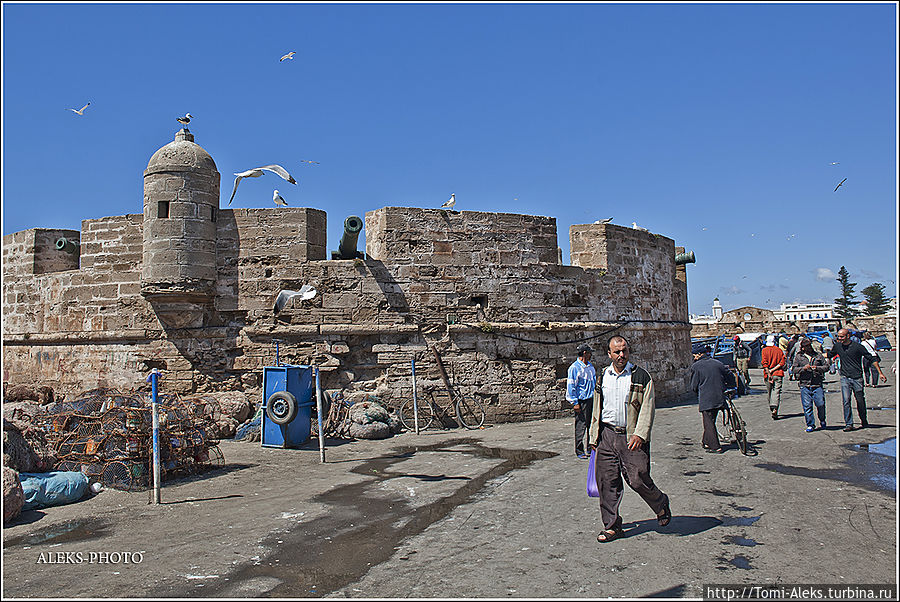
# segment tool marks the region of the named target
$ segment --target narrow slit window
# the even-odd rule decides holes
[[[216,222],[217,220],[217,208],[211,206],[210,209],[210,218],[212,222]]]
[[[158,218],[169,218],[169,201],[158,201]]]

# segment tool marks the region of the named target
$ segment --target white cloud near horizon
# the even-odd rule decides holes
[[[834,280],[838,277],[832,270],[828,268],[823,268],[822,267],[814,269],[815,277],[816,281],[827,281]]]

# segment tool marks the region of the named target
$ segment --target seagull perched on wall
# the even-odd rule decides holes
[[[610,224],[613,218],[611,217],[595,221],[594,224]]]
[[[175,119],[180,123],[186,128],[187,128],[187,126],[190,122],[193,116],[189,113],[185,113],[187,114],[183,117],[179,117]]]
[[[275,164],[254,168],[243,172],[233,173],[236,177],[234,183],[233,191],[228,203],[230,205],[236,193],[240,181],[244,178],[251,177],[255,178],[264,175],[264,171],[269,171],[279,176],[290,183],[297,184],[296,181],[282,166]]]
[[[846,177],[835,187],[834,191],[836,192],[843,184],[847,179]]]
[[[279,62],[281,62],[287,59],[293,59],[295,52],[294,53],[293,51],[288,53],[280,58]]]
[[[294,298],[299,297],[301,301],[312,299],[317,293],[316,289],[310,285],[305,284],[301,286],[300,291],[284,290],[280,291],[275,301],[274,308],[274,313],[278,313]]]
[[[284,199],[280,195],[278,190],[276,189],[273,193],[273,200],[276,205],[283,206],[288,206],[288,205]]]
[[[646,232],[649,232],[649,230],[645,228],[641,227],[636,224],[636,222],[632,222],[633,228],[634,229]]]
[[[91,103],[89,102],[80,109],[69,108],[68,110],[72,111],[78,115],[83,115],[85,110]]]
[[[441,207],[442,208],[452,209],[454,206],[456,201],[455,197],[455,193],[452,193],[450,199],[449,199],[442,204]]]

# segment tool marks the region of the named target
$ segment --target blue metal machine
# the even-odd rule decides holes
[[[293,448],[298,447],[309,439],[310,433],[311,407],[315,404],[314,390],[313,367],[303,365],[280,365],[263,367],[263,405],[261,429],[261,446],[272,447]]]

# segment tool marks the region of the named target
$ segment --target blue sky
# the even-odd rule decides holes
[[[284,164],[300,182],[294,187],[272,175],[242,181],[232,207],[272,207],[272,190],[277,187],[289,204],[327,210],[329,250],[337,247],[344,218],[387,206],[437,207],[454,191],[458,210],[511,212],[555,216],[565,264],[569,261],[568,227],[612,216],[617,225],[637,223],[694,251],[698,262],[688,266],[689,311],[706,314],[717,296],[726,310],[747,305],[776,308],[780,302],[830,301],[841,292],[834,276],[844,264],[860,290],[876,280],[897,295],[897,4],[862,4],[27,4],[3,3],[3,234],[34,227],[80,228],[81,220],[142,212],[142,173],[152,152],[173,139],[177,116],[192,113],[191,132],[217,162],[225,208],[236,172],[270,163]],[[81,117],[65,109],[92,103]],[[277,60],[291,50],[294,60]]]

